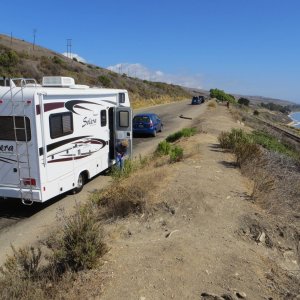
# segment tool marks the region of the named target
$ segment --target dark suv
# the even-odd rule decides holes
[[[194,105],[200,104],[204,103],[205,99],[204,96],[194,96],[192,99],[192,100],[191,104]]]
[[[200,104],[201,103],[199,99],[199,97],[195,96],[192,98],[192,100],[191,104],[194,105]]]

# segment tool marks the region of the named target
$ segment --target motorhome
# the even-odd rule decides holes
[[[58,195],[71,190],[79,193],[85,182],[111,166],[115,163],[115,145],[121,140],[127,140],[129,145],[127,153],[130,157],[132,146],[132,114],[127,90],[99,88],[90,88],[84,85],[77,85],[73,78],[67,77],[48,76],[43,78],[41,86],[35,80],[19,78],[2,80],[3,86],[0,86],[0,198],[20,198],[24,204],[31,204],[35,202],[44,202]]]

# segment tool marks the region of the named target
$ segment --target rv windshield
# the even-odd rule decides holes
[[[18,116],[14,117],[12,116],[0,116],[0,140],[17,141],[29,141],[31,140],[31,136],[30,121],[28,117]],[[14,119],[15,117],[15,122],[14,123]]]

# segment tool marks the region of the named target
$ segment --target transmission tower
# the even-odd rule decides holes
[[[72,57],[72,39],[67,39],[67,57],[71,59]]]

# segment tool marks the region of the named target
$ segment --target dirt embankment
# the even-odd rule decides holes
[[[242,175],[236,166],[234,156],[218,147],[217,137],[220,132],[229,130],[234,127],[243,127],[243,124],[235,122],[226,108],[222,106],[208,110],[204,117],[195,122],[201,133],[180,142],[185,152],[185,160],[152,171],[147,184],[153,187],[150,197],[147,201],[148,208],[147,213],[135,215],[112,222],[107,222],[104,227],[110,249],[103,259],[103,263],[98,270],[82,273],[68,294],[69,299],[137,299],[141,300],[160,299],[299,299],[299,268],[297,255],[292,244],[297,242],[297,238],[288,238],[288,228],[251,201],[252,183]]]

